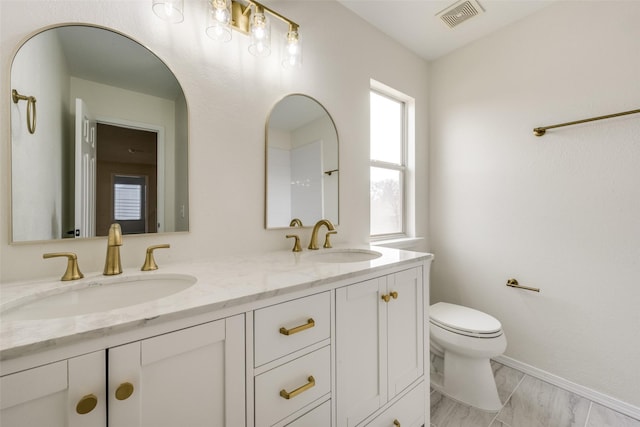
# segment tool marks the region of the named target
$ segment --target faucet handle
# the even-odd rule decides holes
[[[83,278],[84,276],[79,269],[77,258],[77,254],[70,252],[59,252],[57,253],[47,253],[43,254],[43,259],[51,258],[56,257],[67,257],[68,259],[67,267],[65,272],[61,279],[63,281],[77,280]]]
[[[325,241],[323,247],[324,248],[332,248],[332,246],[330,240],[330,235],[334,234],[338,234],[336,230],[331,230],[333,231],[328,231],[325,236]]]
[[[170,244],[160,244],[158,245],[154,245],[147,247],[145,261],[140,271],[149,271],[156,270],[159,268],[155,261],[153,254],[154,249],[170,248]]]
[[[286,238],[295,238],[294,246],[292,250],[294,252],[301,252],[302,250],[300,243],[300,239],[298,235],[286,235]]]

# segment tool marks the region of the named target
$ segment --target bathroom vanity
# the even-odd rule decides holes
[[[230,427],[293,426],[388,426],[417,427],[428,424],[428,331],[425,327],[428,307],[428,283],[431,255],[369,246],[361,249],[284,252],[201,261],[165,266],[154,272],[127,271],[112,283],[97,273],[73,282],[48,281],[2,285],[0,323],[0,424],[4,427],[33,426],[226,426]],[[113,285],[134,286],[141,280],[164,279],[186,275],[196,277],[196,283],[170,295],[102,311],[63,317],[38,316],[36,309],[26,318],[11,315],[22,304],[66,292]]]

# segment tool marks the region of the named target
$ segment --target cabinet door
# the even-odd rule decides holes
[[[337,410],[338,426],[345,427],[354,426],[375,411],[387,401],[387,382],[386,367],[387,363],[386,304],[381,298],[386,289],[386,278],[379,278],[341,288],[336,290],[336,347],[337,354],[336,363],[337,385]]]
[[[230,318],[205,324],[111,349],[108,354],[109,366],[108,388],[109,392],[109,423],[115,426],[175,427],[180,425],[189,426],[245,426],[245,385],[244,326],[243,314]],[[132,393],[124,392],[120,396],[118,390],[124,391],[128,388]]]
[[[423,322],[423,291],[421,269],[409,269],[387,277],[387,292],[397,297],[391,299],[387,305],[388,323],[388,398],[392,398],[403,390],[424,373]]]
[[[106,427],[105,374],[105,351],[100,351],[5,376],[0,379],[0,426],[5,427],[39,426],[56,427]]]

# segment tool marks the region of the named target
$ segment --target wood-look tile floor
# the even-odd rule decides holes
[[[640,427],[640,421],[621,414],[594,402],[508,367],[492,361],[492,365],[500,398],[504,405],[498,413],[488,413],[457,402],[435,391],[431,391],[431,427],[598,427]]]

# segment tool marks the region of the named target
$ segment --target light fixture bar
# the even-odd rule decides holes
[[[271,15],[288,24],[296,30],[300,27],[298,24],[266,6],[254,0],[248,0],[246,5],[241,3],[240,1],[232,0],[232,27],[237,30],[245,34],[249,34],[250,10],[251,6],[253,6],[267,12]]]

